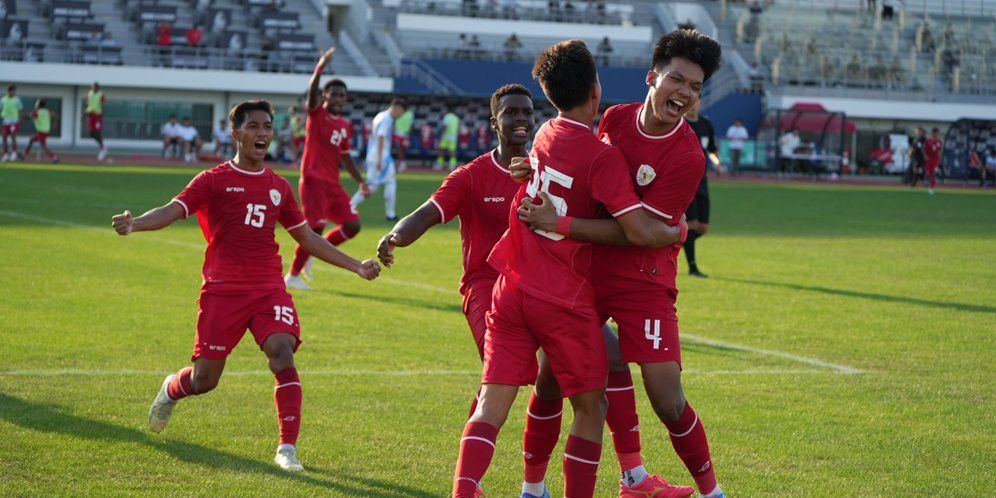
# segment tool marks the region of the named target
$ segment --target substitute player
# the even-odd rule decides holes
[[[438,145],[437,159],[435,169],[442,170],[444,163],[444,155],[449,157],[449,169],[452,170],[456,168],[457,162],[457,145],[460,122],[459,117],[453,112],[452,108],[448,108],[446,113],[443,118],[442,127],[442,131]]]
[[[296,168],[296,162],[301,155],[304,147],[307,133],[306,128],[306,118],[301,116],[297,105],[293,105],[288,108],[289,122],[291,130],[291,156]]]
[[[394,123],[394,135],[393,133],[394,146],[398,156],[398,172],[404,172],[407,168],[406,154],[410,144],[410,139],[414,118],[414,114],[411,109],[407,109]]]
[[[320,92],[321,75],[334,56],[335,48],[331,47],[320,57],[310,81],[307,96],[308,113],[299,187],[304,216],[315,233],[322,234],[329,220],[337,225],[323,236],[333,245],[337,246],[354,237],[359,233],[361,227],[359,214],[352,207],[340,180],[339,165],[343,164],[346,170],[358,185],[360,191],[369,194],[369,189],[349,153],[353,127],[342,115],[347,96],[347,85],[340,79],[329,80]],[[296,245],[291,267],[285,278],[287,286],[294,289],[307,290],[311,289],[301,277],[302,269],[309,278],[314,278],[310,271],[310,255],[302,245]]]
[[[20,98],[16,95],[16,86],[12,84],[7,87],[7,94],[0,99],[0,120],[2,120],[2,126],[0,126],[0,133],[2,133],[3,147],[3,152],[2,161],[14,161],[18,159],[17,144],[17,133],[23,109],[23,103]]]
[[[104,93],[101,89],[99,83],[94,82],[86,95],[86,105],[85,112],[88,117],[88,122],[89,134],[97,143],[99,147],[99,151],[97,159],[103,161],[106,157],[107,151],[103,135],[103,121],[104,109],[106,102],[106,98]]]
[[[508,227],[510,205],[520,186],[510,176],[508,167],[513,157],[523,157],[527,154],[526,146],[531,138],[535,123],[532,96],[528,89],[518,84],[508,84],[497,89],[490,98],[491,117],[489,123],[499,137],[499,146],[451,172],[436,192],[416,210],[399,221],[389,233],[382,237],[378,246],[378,259],[389,268],[394,264],[394,248],[410,246],[433,226],[459,218],[462,244],[464,273],[460,282],[460,292],[463,297],[463,310],[480,356],[484,358],[485,315],[491,308],[492,290],[499,273],[487,263],[487,256]],[[477,401],[475,397],[470,412],[475,412]]]
[[[696,240],[707,233],[710,216],[710,202],[709,197],[707,167],[706,167],[693,200],[685,212],[688,226],[688,236],[682,247],[684,251],[689,268],[689,274],[694,277],[707,278],[697,267],[695,248]],[[721,167],[718,156],[714,128],[710,120],[704,116],[699,115],[701,101],[697,100],[685,114],[685,119],[698,138],[702,149],[707,161],[711,161],[717,170],[721,173]]]
[[[372,121],[372,134],[367,149],[367,153],[365,162],[367,179],[370,186],[368,190],[359,189],[353,196],[350,203],[355,212],[359,205],[382,185],[384,186],[385,213],[388,221],[398,221],[395,209],[397,188],[395,163],[392,154],[392,145],[394,125],[394,120],[398,118],[405,112],[407,105],[403,99],[393,98],[388,109],[377,114]]]
[[[928,193],[933,196],[936,185],[936,177],[940,164],[943,147],[943,142],[940,136],[940,131],[937,127],[933,127],[931,132],[931,136],[924,141],[925,173],[925,181],[928,185]]]
[[[47,139],[50,133],[53,114],[47,109],[43,99],[38,99],[35,104],[35,108],[31,115],[35,130],[35,134],[29,141],[25,151],[25,156],[29,155],[33,145],[37,141],[41,149],[46,153],[53,163],[59,163],[59,157],[47,147]]]
[[[480,404],[464,429],[454,480],[453,497],[483,496],[479,484],[493,457],[497,435],[521,386],[536,381],[538,347],[544,351],[563,396],[569,397],[574,411],[574,423],[564,452],[565,496],[589,498],[594,490],[605,415],[604,389],[608,368],[601,326],[594,308],[595,293],[588,280],[592,246],[550,231],[533,232],[511,212],[508,230],[497,243],[488,260],[500,273],[494,289],[492,309],[487,318]],[[596,140],[591,128],[602,95],[593,59],[583,42],[571,39],[544,50],[532,70],[547,97],[559,111],[559,116],[543,125],[536,136],[530,161],[536,171],[531,182],[518,190],[513,205],[525,198],[547,193],[559,212],[586,216],[613,213],[627,232],[648,240],[656,236],[643,228],[646,216],[627,178],[625,159],[619,151]],[[667,243],[678,241],[680,230],[670,230],[676,233]]]
[[[199,301],[198,323],[192,358],[193,367],[186,367],[166,377],[150,408],[149,422],[151,431],[160,432],[165,429],[177,401],[188,396],[206,393],[217,386],[228,356],[248,329],[263,352],[276,379],[274,395],[281,437],[274,461],[286,471],[304,470],[296,455],[296,441],[300,430],[302,387],[294,362],[294,353],[300,344],[300,326],[294,304],[281,279],[281,260],[274,232],[278,222],[307,250],[323,261],[347,269],[368,280],[375,278],[381,269],[373,259],[361,262],[341,252],[307,227],[288,182],[263,165],[262,161],[273,137],[272,108],[268,102],[257,100],[238,103],[229,113],[233,138],[237,146],[236,158],[197,175],[179,195],[167,204],[133,219],[129,210],[112,218],[114,229],[121,235],[164,228],[195,213],[208,240],[202,273],[204,281]]]
[[[656,414],[668,429],[673,447],[693,477],[701,495],[712,498],[724,496],[716,480],[703,424],[684,396],[681,384],[681,360],[675,304],[677,295],[676,283],[678,244],[659,249],[598,246],[592,273],[600,318],[613,317],[619,326],[619,345],[622,361],[640,363],[646,391]],[[719,68],[722,50],[716,41],[694,30],[678,30],[662,37],[655,47],[652,65],[646,76],[648,94],[644,102],[610,107],[603,115],[599,129],[600,139],[619,148],[625,156],[644,209],[667,223],[676,223],[693,198],[704,170],[704,155],[697,137],[682,117],[698,100],[704,82]],[[525,200],[518,213],[535,228],[545,230],[556,228],[560,233],[582,241],[609,243],[615,240],[600,233],[610,221],[573,219],[554,209],[545,200],[541,206]],[[619,459],[623,469],[620,496],[689,496],[693,491],[642,489],[647,475],[640,461]],[[613,437],[629,428],[629,424],[614,427],[611,413],[608,418]],[[512,170],[515,175],[530,173],[513,164]]]

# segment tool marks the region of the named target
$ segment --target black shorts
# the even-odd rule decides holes
[[[685,213],[687,221],[691,221],[696,220],[702,223],[708,223],[710,215],[710,206],[707,179],[704,175],[703,177],[694,198]]]

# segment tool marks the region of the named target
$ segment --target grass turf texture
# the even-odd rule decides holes
[[[170,200],[196,172],[185,168],[82,167],[21,164],[0,167],[0,332],[5,352],[0,377],[0,495],[218,495],[445,496],[449,491],[460,433],[480,366],[462,314],[456,284],[461,270],[458,224],[434,228],[413,247],[398,250],[396,267],[372,283],[317,263],[314,292],[294,294],[306,340],[296,359],[305,392],[300,456],[308,471],[299,475],[283,474],[271,461],[277,438],[270,373],[250,337],[235,350],[217,391],[181,402],[165,434],[147,431],[147,409],[165,374],[186,365],[192,343],[204,239],[192,220],[160,232],[118,237],[110,227],[109,217],[127,208],[137,214]],[[862,370],[853,375],[787,358],[699,341],[684,342],[686,393],[706,425],[720,482],[730,496],[988,495],[996,478],[993,387],[996,320],[996,196],[976,191],[941,191],[931,198],[918,189],[712,183],[713,231],[698,244],[700,266],[711,279],[679,277],[681,330],[688,335],[807,357]],[[484,483],[491,497],[517,496],[521,475],[520,447],[525,389],[499,439],[498,452]],[[647,467],[680,483],[691,482],[637,386]],[[342,248],[356,256],[372,257],[377,239],[389,229],[378,194],[362,206],[364,230]],[[440,183],[440,175],[400,175],[399,214],[411,211]],[[614,496],[617,465],[607,432],[596,497]],[[549,481],[555,496],[562,491],[561,460],[564,437],[554,456]],[[293,246],[288,234],[278,232],[286,265]]]

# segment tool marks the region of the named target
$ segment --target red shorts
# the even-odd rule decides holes
[[[673,295],[665,290],[631,289],[601,285],[596,287],[596,306],[602,324],[610,317],[616,321],[619,329],[619,341],[622,360],[628,363],[659,363],[675,361],[681,366],[681,357],[678,324]]]
[[[405,148],[409,148],[409,137],[402,135],[393,135],[393,145],[396,147]]]
[[[938,169],[940,162],[938,159],[933,161],[928,159],[925,164],[925,170],[927,173],[932,175]]]
[[[199,300],[199,310],[195,342],[192,356],[192,360],[202,357],[212,359],[222,359],[227,357],[249,329],[260,349],[269,336],[278,333],[289,333],[296,337],[295,352],[300,344],[300,326],[292,298],[284,289],[266,289],[253,291],[233,291],[215,292],[202,290]]]
[[[536,352],[541,347],[547,356],[564,397],[604,388],[609,370],[603,334],[594,308],[579,308],[571,309],[555,305],[526,294],[502,277],[497,280],[494,289],[492,310],[487,314],[487,331],[485,340],[482,384],[525,385],[534,383],[538,370]]]
[[[469,283],[464,290],[463,303],[462,309],[467,321],[475,343],[483,361],[485,335],[487,327],[486,320],[486,315],[491,308],[495,281],[490,278],[480,278]]]
[[[304,215],[310,227],[315,227],[323,225],[329,220],[337,224],[342,224],[360,219],[359,214],[351,207],[350,198],[339,183],[310,179],[299,182],[299,189]]]
[[[36,132],[34,136],[34,139],[43,147],[47,147],[47,138],[49,135],[49,133]]]
[[[291,141],[291,145],[296,148],[300,148],[304,146],[305,141],[306,137],[304,136],[300,136],[296,137],[293,137]]]
[[[19,123],[15,123],[11,124],[4,124],[0,127],[0,131],[4,135],[16,135],[19,128]]]
[[[97,132],[101,132],[103,128],[103,114],[92,114],[88,114],[88,118],[89,132],[92,133]]]

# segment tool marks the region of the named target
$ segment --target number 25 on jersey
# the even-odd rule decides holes
[[[541,192],[546,194],[552,203],[558,215],[562,216],[566,215],[568,206],[565,199],[550,193],[549,189],[551,183],[555,183],[566,189],[571,189],[574,180],[573,177],[564,174],[549,166],[545,166],[539,174],[533,174],[526,190],[527,195],[534,198]],[[555,241],[563,240],[564,236],[556,233],[539,230],[534,232]],[[538,162],[535,158],[529,158],[535,169]]]

